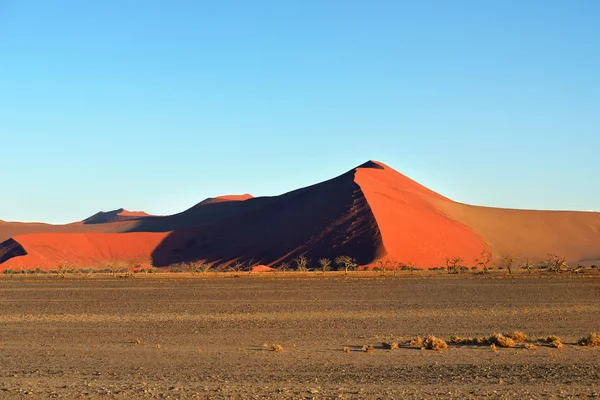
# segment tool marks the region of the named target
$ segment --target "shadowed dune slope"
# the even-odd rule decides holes
[[[222,264],[226,264],[235,260],[247,261],[251,260],[271,266],[283,261],[288,262],[300,254],[305,254],[314,261],[320,257],[349,254],[362,263],[367,263],[383,253],[381,237],[377,224],[360,188],[354,181],[355,169],[347,173],[328,181],[274,197],[251,198],[242,202],[211,204],[198,210],[191,209],[183,213],[203,220],[206,224],[190,228],[177,230],[170,234],[153,254],[154,265],[167,265],[178,262],[196,259]],[[210,206],[221,205],[219,222],[213,221],[204,215],[211,210]]]

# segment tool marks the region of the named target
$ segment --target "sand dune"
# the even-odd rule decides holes
[[[549,253],[565,255],[571,263],[594,263],[600,261],[600,213],[590,212],[517,210],[472,206],[455,202],[419,184],[380,162],[370,161],[328,181],[273,197],[253,197],[247,194],[209,198],[178,214],[167,216],[150,216],[144,213],[119,210],[99,213],[79,223],[58,226],[41,224],[0,223],[0,253],[0,268],[12,266],[37,267],[42,263],[53,269],[60,259],[77,264],[99,265],[104,261],[118,258],[137,259],[152,259],[154,265],[165,266],[185,261],[198,260],[224,265],[237,260],[250,261],[272,267],[303,254],[315,261],[320,257],[353,256],[364,266],[383,256],[424,268],[442,265],[442,258],[460,256],[470,265],[483,249],[490,251],[496,260],[507,254],[541,260]]]

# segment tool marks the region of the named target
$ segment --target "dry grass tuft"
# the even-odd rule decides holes
[[[395,350],[399,349],[400,346],[399,345],[397,342],[382,342],[382,346],[387,349],[391,350]]]
[[[371,345],[363,345],[362,350],[364,352],[371,353],[375,351],[374,347]]]
[[[520,331],[514,331],[513,333],[505,335],[507,337],[511,339],[516,343],[522,343],[526,341],[528,337],[526,334]]]
[[[344,353],[350,353],[351,351],[349,347],[344,347],[343,350]]]
[[[263,352],[264,351],[268,350],[269,346],[267,343],[263,343],[262,348]]]
[[[582,346],[598,348],[600,347],[600,334],[595,332],[579,339],[577,343],[578,345]]]
[[[433,336],[428,336],[423,343],[425,349],[439,351],[445,350],[449,347],[448,346],[444,340],[437,338]]]
[[[155,347],[155,348],[160,349],[161,347],[161,345],[160,344],[156,344]]]
[[[539,347],[535,345],[530,343],[525,343],[524,346],[524,348],[530,350],[534,350],[538,348]]]
[[[423,339],[419,336],[417,336],[415,337],[409,341],[409,345],[411,346],[420,347],[423,345]]]
[[[277,344],[272,344],[272,348],[271,346],[272,351],[277,352],[281,352],[283,351],[283,347],[281,345]]]
[[[491,351],[496,352],[498,351],[496,345],[492,343],[490,346]]]
[[[544,337],[539,339],[539,341],[543,342],[548,343],[551,347],[560,348],[564,347],[564,345],[560,337],[559,337],[555,335],[551,335],[551,336]]]
[[[135,344],[141,344],[141,339],[140,338],[136,338],[135,340]]]
[[[512,338],[504,336],[504,335],[500,333],[496,333],[488,338],[488,339],[490,343],[500,347],[513,347],[515,346],[515,342]]]

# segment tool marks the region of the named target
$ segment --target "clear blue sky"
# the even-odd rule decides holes
[[[249,192],[255,195],[274,195],[336,176],[367,160],[378,159],[448,197],[464,202],[501,207],[600,210],[600,1],[388,1],[119,1],[0,0],[0,220],[60,222],[79,220],[101,210],[124,208],[160,214],[179,212],[212,195]]]

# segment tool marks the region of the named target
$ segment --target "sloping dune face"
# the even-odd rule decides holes
[[[555,254],[566,257],[570,263],[597,264],[600,260],[600,212],[546,211],[506,209],[474,206],[453,202],[437,203],[440,208],[457,220],[469,226],[478,232],[492,248],[494,257],[497,261],[506,255],[513,255],[522,258],[528,257],[535,261],[540,261],[548,258],[548,254]]]
[[[100,268],[104,262],[117,262],[142,263],[150,260],[151,253],[167,235],[167,233],[128,233],[116,234],[94,233],[41,233],[18,236],[3,243],[0,249],[12,252],[13,256],[6,259],[1,268],[27,268],[56,269],[59,262],[68,262],[77,268]]]
[[[410,262],[419,267],[430,267],[443,265],[443,257],[461,257],[467,260],[473,260],[486,248],[486,244],[476,232],[466,225],[446,215],[436,204],[451,201],[432,191],[379,162],[370,162],[357,169],[355,180],[360,187],[373,213],[381,232],[382,239],[387,258],[398,260],[406,263]]]

